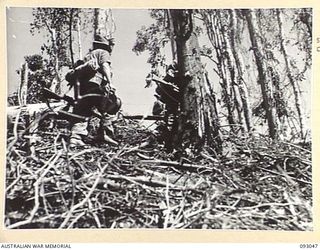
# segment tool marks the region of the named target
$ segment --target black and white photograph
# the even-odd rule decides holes
[[[314,231],[313,211],[312,138],[311,124],[312,94],[312,70],[313,8],[237,8],[195,9],[102,8],[55,7],[6,7],[6,68],[7,72],[5,181],[4,224],[6,229],[167,229],[295,231]]]

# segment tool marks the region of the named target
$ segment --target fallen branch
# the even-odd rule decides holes
[[[286,177],[287,176],[282,173],[276,172],[259,166],[256,167],[264,171],[275,174],[276,175],[282,176],[286,178]],[[302,183],[312,185],[312,182],[301,180],[294,177],[289,177],[292,179]]]
[[[81,207],[86,203],[87,203],[94,191],[99,183],[100,179],[109,165],[114,159],[120,155],[121,151],[120,149],[109,161],[100,171],[95,182],[86,196],[82,201],[72,207],[71,208],[67,215],[65,219],[62,223],[59,228],[64,228],[69,221],[71,216],[75,210]]]
[[[155,116],[147,115],[149,116],[137,115],[123,115],[123,118],[128,119],[146,120],[154,120],[158,121],[160,120],[164,120],[164,117],[162,116]]]
[[[7,227],[8,229],[12,229],[31,223],[40,205],[39,198],[39,189],[40,185],[42,182],[42,180],[49,171],[51,169],[62,154],[61,150],[60,152],[59,152],[55,155],[53,155],[49,161],[48,167],[45,169],[39,178],[35,183],[34,186],[35,192],[34,196],[35,204],[33,210],[32,210],[28,219],[23,221],[18,222]]]
[[[174,167],[182,169],[187,169],[198,170],[202,168],[211,169],[210,167],[202,165],[191,164],[187,163],[173,161],[155,160],[141,160],[142,165],[143,164],[147,164],[162,165],[170,167]]]

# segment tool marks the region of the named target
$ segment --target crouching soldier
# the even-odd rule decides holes
[[[173,136],[176,131],[177,123],[176,121],[180,105],[180,98],[179,83],[180,85],[179,78],[176,61],[167,67],[165,77],[161,79],[155,76],[152,77],[151,81],[155,81],[157,85],[156,90],[155,88],[156,93],[155,97],[157,99],[153,107],[153,115],[161,115],[165,110],[164,114],[165,126],[162,124],[159,125],[158,129],[163,138],[166,147],[168,151],[172,151],[172,144]]]
[[[74,87],[76,104],[73,111],[75,114],[87,117],[92,117],[94,109],[98,110],[100,118],[100,124],[96,139],[104,141],[114,145],[118,144],[115,140],[111,138],[113,134],[113,129],[109,116],[117,113],[121,106],[121,101],[115,94],[115,89],[112,83],[111,58],[111,53],[113,49],[114,43],[113,39],[107,39],[97,34],[93,43],[93,50],[86,55],[83,61],[79,61],[76,68],[67,73],[66,80]],[[83,122],[75,121],[72,126],[71,131],[70,146],[81,146],[85,145],[83,139],[88,136],[88,122]]]
[[[174,64],[169,65],[166,71],[166,74],[163,80],[159,80],[155,79],[157,83],[157,87],[155,90],[158,95],[161,102],[165,104],[165,120],[167,121],[169,129],[172,125],[172,120],[174,120],[177,114],[179,109],[180,99],[179,82],[177,66],[176,62],[172,63]]]

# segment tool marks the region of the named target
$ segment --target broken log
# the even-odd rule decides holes
[[[21,106],[11,106],[6,108],[7,114],[7,128],[11,128],[16,121],[17,115],[20,120],[20,114],[24,114],[28,116],[30,120],[34,120],[42,114],[47,113],[46,117],[50,116],[50,117],[54,116],[57,119],[71,120],[88,121],[88,117],[77,115],[62,109],[67,106],[65,101],[61,101],[59,102],[49,102],[50,107],[46,104],[48,103],[29,104]],[[122,118],[127,119],[146,120],[150,120],[159,121],[164,120],[164,116],[142,115],[123,115]],[[96,112],[93,112],[93,116],[100,118],[102,117]]]
[[[42,112],[49,109],[47,104],[45,103],[39,103],[35,104],[29,104],[21,106],[11,106],[7,107],[7,115],[8,119],[15,117],[19,111],[21,111],[29,114],[32,115]],[[55,110],[63,107],[66,104],[63,102],[54,102],[50,103],[50,105],[53,110]]]
[[[131,119],[146,120],[164,120],[164,117],[162,116],[155,116],[149,115],[145,116],[141,115],[123,115],[123,118],[127,119]]]
[[[87,121],[88,119],[89,118],[83,116],[77,115],[67,111],[61,109],[66,106],[66,102],[52,102],[54,103],[50,103],[50,109],[46,103],[30,104],[22,106],[15,106],[7,107],[7,115],[8,125],[13,124],[18,112],[26,113],[29,117],[34,118],[40,114],[44,112],[48,112],[48,115],[52,115],[59,119],[77,119],[83,121]]]

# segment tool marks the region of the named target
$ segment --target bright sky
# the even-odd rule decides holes
[[[143,25],[148,26],[152,21],[147,10],[129,9],[125,10],[121,9],[114,9],[113,14],[116,25],[116,31],[114,35],[116,40],[116,44],[112,56],[112,62],[114,77],[114,84],[120,97],[123,102],[123,110],[131,114],[140,114],[151,113],[154,96],[154,91],[152,88],[144,89],[145,82],[145,78],[149,71],[150,67],[146,62],[148,57],[147,53],[137,56],[132,50],[136,36],[136,32]],[[32,8],[11,8],[7,10],[7,20],[8,74],[8,93],[16,92],[19,82],[19,78],[16,72],[21,66],[24,61],[24,55],[40,54],[40,46],[44,43],[45,39],[43,34],[37,34],[33,37],[30,32],[30,24],[33,20],[32,13]],[[81,34],[83,42],[83,53],[85,54],[91,46],[91,38],[92,34]]]

